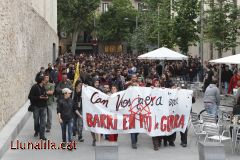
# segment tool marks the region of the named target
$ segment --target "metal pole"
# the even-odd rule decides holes
[[[203,35],[204,37],[203,33],[204,35],[203,28],[204,23],[203,25],[204,10],[204,0],[201,0],[201,9],[200,20],[201,26],[200,39],[199,50],[199,54],[201,58],[201,62],[203,65]]]
[[[158,6],[158,49],[160,46],[159,42],[160,44],[160,41],[159,28],[159,13],[160,15],[159,7],[159,3]]]
[[[221,79],[222,75],[221,76],[222,72],[222,64],[219,64],[219,68],[220,66],[219,71],[219,85],[220,95],[222,91]]]
[[[170,16],[172,20],[173,17],[173,0],[170,0]]]
[[[138,16],[136,14],[136,30],[138,27]]]

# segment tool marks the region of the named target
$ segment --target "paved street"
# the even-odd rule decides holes
[[[159,151],[154,151],[153,148],[151,138],[144,134],[140,134],[138,146],[137,150],[132,149],[130,145],[130,135],[119,135],[119,160],[133,159],[144,160],[154,160],[158,159],[177,160],[198,160],[198,150],[197,145],[195,145],[196,140],[191,130],[190,129],[188,140],[188,144],[187,148],[182,148],[180,145],[180,134],[177,134],[176,147],[161,147]],[[72,151],[64,150],[13,150],[9,149],[7,153],[3,156],[2,160],[39,160],[45,159],[72,160],[80,159],[81,160],[95,160],[95,152],[94,147],[91,146],[92,141],[91,136],[89,132],[84,131],[84,137],[85,141],[83,143],[79,142],[77,144],[77,149]],[[35,142],[39,139],[33,137],[33,121],[32,116],[26,124],[18,136],[17,139],[23,142],[31,141]],[[47,134],[47,138],[58,144],[61,142],[61,133],[60,126],[57,122],[56,114],[54,114],[53,122],[53,126],[51,132]],[[229,142],[225,142],[225,147],[227,154],[227,160],[239,160],[239,154],[232,154],[230,149]],[[193,111],[198,112],[202,109],[201,104],[201,99],[196,102],[193,107]]]

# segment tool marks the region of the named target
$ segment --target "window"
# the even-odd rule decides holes
[[[107,12],[108,11],[109,3],[102,3],[102,12]]]

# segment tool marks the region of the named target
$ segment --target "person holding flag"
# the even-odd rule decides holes
[[[79,61],[76,65],[74,78],[73,85],[74,88],[75,86],[75,85],[77,81],[80,77],[80,69],[79,68],[80,66]]]

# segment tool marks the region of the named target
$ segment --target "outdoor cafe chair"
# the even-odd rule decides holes
[[[190,117],[190,124],[193,130],[195,136],[197,137],[196,144],[198,143],[201,137],[206,135],[206,131],[205,133],[202,129],[202,125],[200,121],[199,122],[199,117],[197,113],[193,112],[191,112]]]
[[[216,125],[217,121],[217,117],[212,115],[206,114],[208,113],[204,113],[201,115],[202,121],[203,124],[210,123],[215,123]]]
[[[219,124],[213,123],[208,123],[210,122],[203,124],[203,131],[207,132],[206,133],[206,135],[204,141],[205,143],[208,140],[223,142],[225,141],[229,141],[231,146],[232,152],[233,152],[232,140],[230,130],[224,130],[221,134],[221,126],[217,125]],[[228,136],[225,134],[228,133]]]
[[[236,148],[238,148],[240,141],[240,115],[234,115],[232,120],[233,124],[229,125],[232,127],[232,138],[234,149],[235,152]]]

